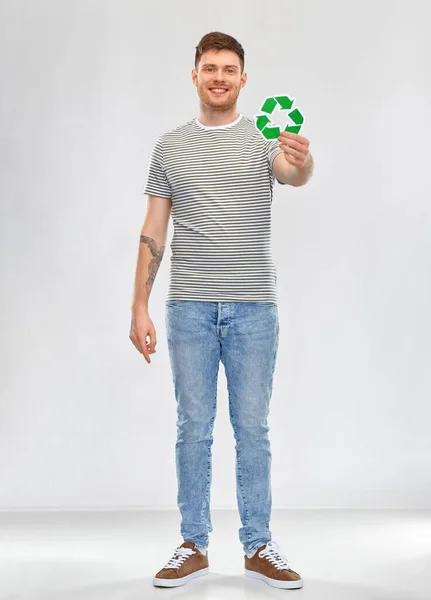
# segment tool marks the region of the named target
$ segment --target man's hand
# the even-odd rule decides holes
[[[282,131],[278,139],[280,142],[279,146],[284,152],[284,157],[287,162],[298,168],[300,168],[304,166],[309,157],[309,140],[303,136],[290,132]]]
[[[146,308],[135,308],[132,313],[131,329],[130,332],[129,337],[134,345],[141,354],[143,354],[147,362],[151,363],[149,355],[156,352],[155,347],[157,343],[155,327],[147,312]],[[149,337],[151,341],[147,342],[147,337]]]

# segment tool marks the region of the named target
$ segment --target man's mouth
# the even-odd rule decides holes
[[[225,88],[209,88],[212,93],[216,95],[222,95],[227,92],[227,89]]]

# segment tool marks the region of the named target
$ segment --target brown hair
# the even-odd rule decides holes
[[[195,60],[195,68],[197,70],[200,59],[204,52],[211,50],[221,50],[226,49],[235,52],[239,57],[241,65],[241,75],[244,70],[244,50],[240,43],[233,37],[227,34],[216,31],[215,32],[211,32],[203,36],[196,47]]]

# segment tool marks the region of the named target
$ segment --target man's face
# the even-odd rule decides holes
[[[241,76],[241,65],[240,60],[237,54],[229,50],[222,50],[218,51],[207,51],[202,55],[198,65],[198,69],[193,69],[192,74],[193,83],[196,85],[198,94],[203,104],[215,110],[225,111],[230,109],[235,105],[241,89],[245,85],[247,76],[244,72]],[[223,92],[219,92],[213,91],[222,88],[227,90]]]

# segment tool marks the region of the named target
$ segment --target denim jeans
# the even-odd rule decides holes
[[[195,542],[200,549],[209,545],[209,533],[213,531],[210,512],[210,490],[212,475],[212,433],[216,414],[218,370],[221,359],[226,374],[230,419],[236,443],[236,496],[242,526],[239,530],[239,538],[245,553],[252,552],[272,539],[269,527],[272,501],[270,475],[272,458],[267,423],[279,337],[278,305],[270,302],[226,302],[177,300],[166,302],[166,326],[168,347],[177,407],[177,436],[175,451],[178,488],[177,502],[181,515],[181,534],[184,541]]]

